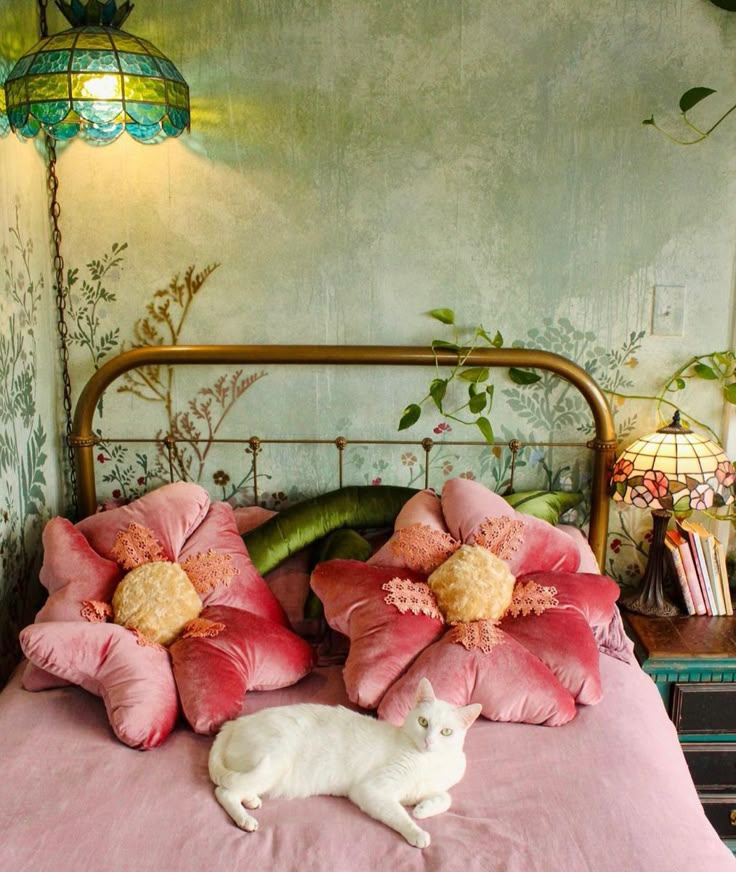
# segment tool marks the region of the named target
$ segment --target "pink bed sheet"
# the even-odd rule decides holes
[[[557,728],[480,721],[471,728],[467,741],[468,773],[453,790],[453,806],[446,814],[424,821],[433,841],[424,851],[409,846],[397,834],[362,814],[343,798],[267,801],[257,813],[261,829],[253,835],[239,831],[216,803],[206,771],[210,740],[179,726],[163,746],[148,752],[134,751],[113,739],[100,700],[73,686],[34,694],[21,689],[18,672],[0,696],[0,868],[14,872],[135,872],[268,870],[309,872],[378,870],[464,872],[735,872],[736,861],[704,817],[671,724],[652,682],[637,666],[601,654],[604,700],[596,707],[582,708],[570,724]],[[248,695],[245,710],[304,700],[346,704],[339,666],[320,669],[291,689]]]

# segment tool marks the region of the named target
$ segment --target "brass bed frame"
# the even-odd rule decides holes
[[[462,350],[459,354],[453,351],[411,346],[263,345],[178,345],[171,346],[140,347],[122,353],[111,359],[92,375],[83,388],[76,405],[69,441],[74,451],[75,461],[77,510],[82,517],[94,513],[97,507],[94,461],[94,446],[102,442],[131,441],[151,441],[150,437],[122,440],[96,435],[93,430],[94,414],[102,394],[116,379],[132,369],[151,366],[272,364],[276,365],[357,366],[455,366],[460,358],[466,366],[538,368],[551,372],[571,383],[585,399],[593,417],[595,437],[587,442],[534,443],[534,444],[576,446],[591,449],[593,456],[588,539],[599,565],[603,567],[608,527],[608,479],[616,448],[615,432],[611,412],[602,390],[586,371],[571,361],[557,354],[533,349],[513,348]],[[342,450],[349,441],[341,437],[331,440],[265,440],[253,436],[243,440],[212,439],[217,442],[244,442],[251,456],[257,488],[256,460],[260,445],[266,441],[299,443],[330,442],[337,446],[340,460],[340,485],[342,485]],[[156,440],[168,450],[170,458],[178,440],[169,434]],[[487,444],[470,442],[456,443],[435,443],[429,438],[420,442],[427,455],[434,444]],[[350,440],[350,444],[393,444],[387,440]],[[406,444],[412,440],[395,440],[399,444]],[[518,450],[520,443],[516,440],[513,450]],[[170,471],[173,479],[173,466],[170,461]],[[506,442],[493,443],[508,446]]]

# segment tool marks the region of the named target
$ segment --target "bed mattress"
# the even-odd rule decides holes
[[[465,740],[468,765],[464,779],[452,790],[453,804],[447,813],[424,821],[433,842],[424,850],[413,848],[394,832],[363,814],[345,798],[317,797],[301,800],[267,800],[256,814],[261,829],[251,835],[236,828],[215,800],[206,769],[211,739],[194,733],[182,723],[161,747],[142,753],[120,744],[111,733],[101,700],[74,686],[32,694],[20,687],[21,666],[0,696],[0,773],[0,868],[17,872],[216,870],[355,870],[441,870],[445,872],[623,872],[734,872],[736,862],[704,816],[671,724],[653,683],[637,665],[601,654],[604,699],[596,706],[580,707],[576,718],[562,728],[501,723],[478,719]],[[348,705],[339,666],[322,667],[289,689],[247,694],[244,713],[266,706],[305,701]]]

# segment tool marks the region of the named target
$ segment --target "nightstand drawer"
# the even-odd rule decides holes
[[[717,833],[723,838],[736,838],[736,794],[731,794],[700,794],[700,799],[707,816]]]
[[[692,742],[683,745],[682,749],[695,785],[702,791],[727,791],[731,792],[736,791],[736,744],[718,743],[709,744]],[[736,837],[736,827],[734,827],[734,837]]]
[[[736,683],[721,684],[699,683],[675,683],[672,692],[672,709],[671,716],[679,734],[705,735],[736,734]]]

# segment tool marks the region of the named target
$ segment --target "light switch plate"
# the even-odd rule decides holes
[[[664,336],[682,336],[684,331],[685,287],[681,285],[655,285],[652,318],[652,334]]]

